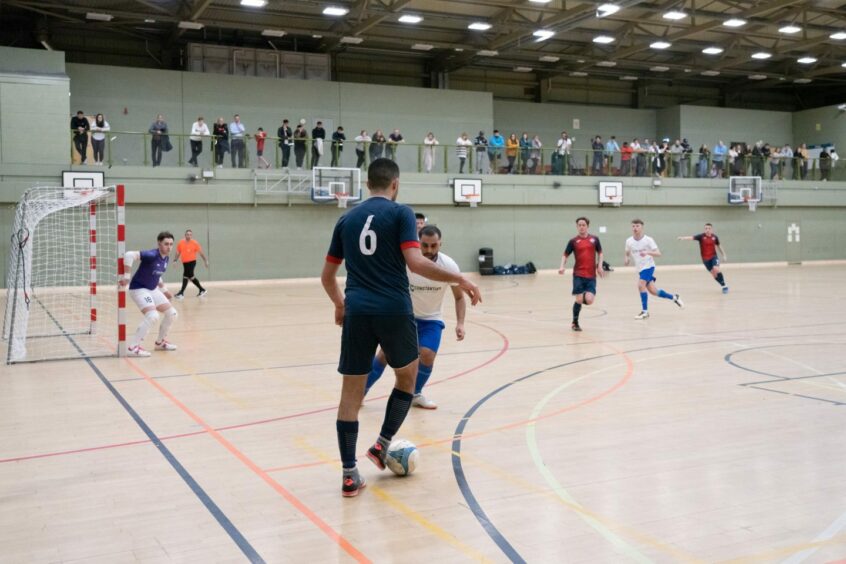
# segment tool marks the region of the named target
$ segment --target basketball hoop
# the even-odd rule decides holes
[[[343,209],[347,208],[348,201],[352,198],[349,193],[340,192],[333,195],[336,200],[338,204],[338,208]]]
[[[748,205],[750,213],[751,212],[755,212],[757,208],[757,205],[758,201],[754,199],[747,196],[744,196],[743,201]]]

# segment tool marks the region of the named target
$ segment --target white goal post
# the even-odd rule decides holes
[[[126,290],[117,283],[124,272],[125,234],[124,185],[105,187],[35,187],[26,191],[17,204],[11,236],[7,269],[5,310],[2,337],[7,346],[5,360],[7,364],[51,360],[105,356],[124,356],[126,348],[125,312]]]

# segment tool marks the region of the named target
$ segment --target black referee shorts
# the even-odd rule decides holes
[[[418,357],[417,330],[413,315],[346,315],[343,322],[341,350],[338,372],[344,375],[366,375],[370,372],[377,345],[382,347],[389,365],[394,368],[406,366]]]
[[[196,264],[196,260],[188,262],[183,262],[183,277],[191,279],[194,277],[194,272]]]

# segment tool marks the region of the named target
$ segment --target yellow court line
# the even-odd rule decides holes
[[[824,540],[811,542],[807,543],[792,545],[755,554],[722,561],[722,564],[742,564],[752,562],[769,560],[775,557],[786,556],[809,549],[841,544],[846,544],[846,533]]]
[[[450,545],[456,548],[475,561],[491,563],[494,561],[472,547],[461,542],[458,538],[412,509],[382,488],[368,483],[366,488],[382,501]],[[340,462],[326,453],[312,446],[302,437],[296,437],[295,445],[320,460],[337,468],[341,468]]]

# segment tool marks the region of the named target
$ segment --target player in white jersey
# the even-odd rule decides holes
[[[632,230],[633,236],[628,238],[625,245],[625,253],[624,262],[627,267],[632,260],[639,274],[638,287],[642,304],[642,310],[634,319],[643,320],[648,319],[648,296],[647,292],[658,297],[671,300],[680,308],[685,307],[678,294],[672,294],[656,287],[654,274],[655,270],[654,257],[660,257],[661,253],[654,240],[643,233],[643,221],[635,218],[632,222]]]
[[[465,338],[464,322],[466,309],[464,294],[458,286],[443,282],[434,281],[408,271],[408,275],[413,308],[418,335],[419,363],[412,404],[425,409],[437,409],[437,404],[423,395],[422,390],[431,375],[435,358],[440,344],[442,332],[445,327],[442,314],[442,303],[449,287],[455,300],[456,324],[455,332],[458,342]],[[424,256],[446,270],[460,274],[460,269],[452,258],[439,251],[441,244],[441,232],[435,225],[427,225],[420,230],[419,234],[421,250]],[[381,376],[387,363],[381,348],[373,361],[373,365],[366,386],[367,391]]]

